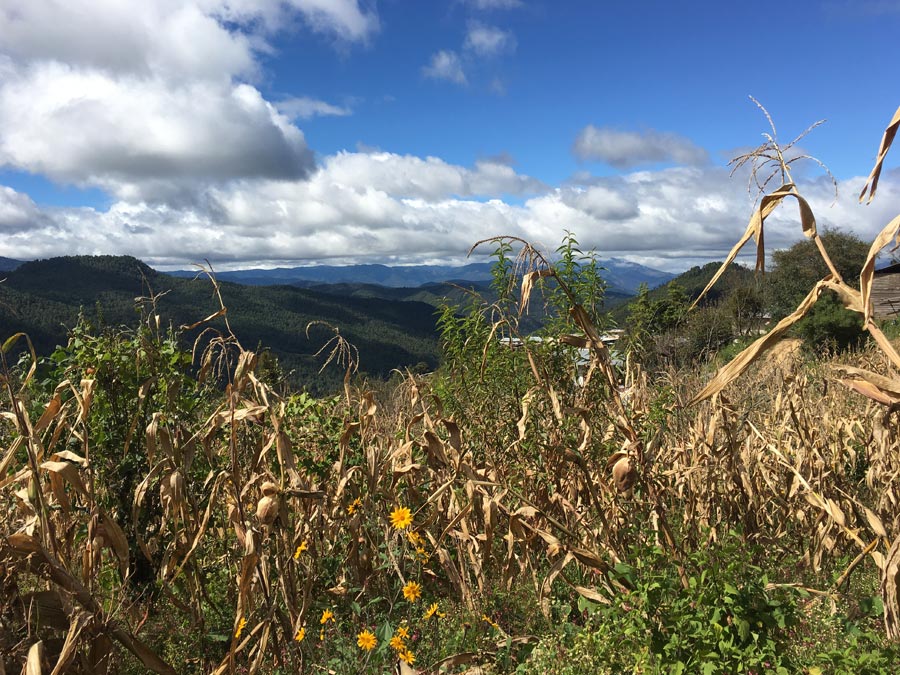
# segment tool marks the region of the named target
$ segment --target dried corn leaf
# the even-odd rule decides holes
[[[846,527],[846,518],[836,501],[826,498],[825,501],[825,509],[840,527]]]
[[[796,310],[790,315],[782,319],[769,333],[758,339],[719,370],[713,379],[698,393],[688,402],[688,406],[709,398],[718,393],[731,382],[742,374],[752,362],[768,349],[778,343],[782,336],[792,325],[801,320],[816,302],[826,282],[820,280]]]
[[[128,541],[121,527],[106,513],[102,513],[101,518],[103,529],[112,549],[119,561],[121,573],[124,579],[127,575],[128,571],[130,554]]]
[[[61,398],[58,392],[54,394],[38,421],[34,426],[34,433],[39,434],[44,430],[57,415],[61,407]]]
[[[900,368],[900,356],[890,341],[878,327],[870,320],[865,326],[866,329],[876,342],[880,348],[889,359],[895,368]]]
[[[823,287],[833,291],[838,297],[846,309],[861,314],[865,313],[860,292],[852,288],[842,281],[838,281],[829,276],[821,282]]]
[[[84,628],[91,619],[90,615],[86,612],[78,612],[73,618],[69,628],[58,658],[56,664],[53,669],[51,675],[63,675],[68,669],[75,657],[79,638]]]
[[[799,206],[803,232],[808,237],[814,236],[816,231],[815,219],[807,202],[799,194],[793,184],[787,183],[774,192],[762,198],[758,207],[754,212],[743,235],[734,246],[723,263],[700,294],[691,305],[692,310],[715,284],[752,236],[757,244],[756,270],[761,272],[764,268],[765,255],[764,244],[764,221],[787,196],[793,196],[797,198]]]
[[[884,160],[891,146],[900,125],[900,108],[898,108],[885,130],[880,145],[875,164],[859,196],[859,202],[863,200],[867,192],[869,193],[867,203],[871,202],[875,195]]]
[[[42,664],[44,648],[43,645],[43,641],[38,641],[31,646],[28,652],[25,670],[25,675],[42,675]]]
[[[61,476],[74,487],[77,492],[83,496],[87,497],[87,490],[82,481],[78,471],[78,467],[72,463],[64,461],[46,461],[41,464],[40,468],[46,471],[55,473]]]
[[[183,325],[179,328],[184,331],[189,331],[194,329],[206,323],[207,323],[220,316],[224,316],[227,312],[227,308],[223,305],[218,311],[212,314],[201,320],[189,325]]]
[[[838,379],[837,381],[860,394],[886,406],[894,405],[900,403],[900,399],[893,396],[881,389],[875,384],[863,380],[849,379]]]
[[[544,277],[554,276],[553,270],[545,267],[544,269],[534,270],[523,275],[521,287],[520,315],[527,313],[528,308],[535,280]]]
[[[887,534],[882,521],[874,512],[867,508],[863,507],[869,525],[875,534],[880,537],[887,538]]]
[[[879,374],[859,368],[842,365],[832,365],[831,369],[849,376],[838,380],[843,384],[870,398],[886,405],[890,405],[900,402],[900,380],[889,378]]]
[[[897,216],[887,224],[872,242],[860,275],[860,288],[865,315],[864,319],[867,323],[870,318],[872,309],[870,303],[871,290],[874,274],[875,261],[878,254],[891,240],[896,238],[896,243],[900,247],[900,216]]]
[[[605,572],[608,571],[609,567],[608,563],[601,558],[595,553],[586,549],[574,548],[570,551],[578,561],[583,564],[594,569]]]
[[[889,550],[882,567],[882,578],[881,589],[884,608],[884,619],[887,637],[893,640],[900,638],[900,537],[896,537]]]
[[[580,595],[593,602],[601,604],[610,605],[611,601],[596,590],[582,586],[576,585],[572,587]]]

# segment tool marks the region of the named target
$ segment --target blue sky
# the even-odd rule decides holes
[[[567,228],[605,257],[618,256],[674,271],[723,256],[742,232],[753,207],[744,176],[728,177],[727,158],[760,142],[768,124],[748,95],[767,105],[785,142],[820,118],[828,121],[801,142],[802,149],[826,161],[840,185],[837,200],[815,165],[795,174],[823,225],[842,227],[870,239],[896,211],[900,177],[888,167],[877,202],[863,208],[854,200],[874,158],[883,128],[900,102],[893,46],[900,23],[900,2],[893,0],[729,3],[715,2],[546,2],[539,0],[80,0],[0,1],[0,255],[24,259],[72,253],[133,254],[161,267],[181,267],[206,258],[221,268],[312,263],[459,261],[473,241],[496,234],[515,234],[552,249]],[[766,243],[785,247],[801,236],[792,211],[773,216]]]

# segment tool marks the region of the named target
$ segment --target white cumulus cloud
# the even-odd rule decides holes
[[[625,131],[588,125],[578,135],[573,146],[573,152],[579,159],[586,160],[600,161],[621,169],[662,162],[672,162],[684,165],[697,165],[705,163],[708,159],[708,153],[685,137],[672,133],[649,130],[643,132]]]
[[[432,55],[430,63],[421,69],[423,73],[427,78],[448,80],[457,84],[463,85],[467,84],[467,79],[458,54],[451,50],[440,50]]]
[[[49,61],[19,70],[0,85],[0,124],[6,132],[0,136],[0,163],[49,177],[63,183],[99,185],[115,193],[119,188],[157,179],[227,179],[244,176],[301,177],[311,172],[314,163],[301,131],[271,105],[251,85],[199,80],[174,84],[159,78],[114,77],[98,70],[83,70]]]
[[[346,108],[302,96],[284,102],[282,111],[266,99],[254,83],[261,75],[258,56],[271,50],[266,40],[280,30],[304,28],[343,42],[364,42],[380,27],[375,10],[363,10],[357,0],[160,0],[138,3],[127,0],[31,0],[0,7],[0,166],[41,174],[61,183],[98,186],[120,199],[196,201],[198,185],[249,177],[288,179],[304,178],[314,170],[313,154],[293,119],[350,113]]]
[[[464,43],[464,49],[484,57],[488,57],[514,50],[516,46],[516,40],[512,33],[498,28],[473,21],[469,24],[467,33]]]

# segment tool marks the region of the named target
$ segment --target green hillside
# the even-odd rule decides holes
[[[317,392],[333,388],[340,379],[337,371],[317,375],[324,359],[314,355],[332,334],[326,327],[314,326],[306,337],[306,325],[313,321],[324,321],[340,329],[342,335],[359,349],[361,371],[382,377],[394,369],[423,363],[432,368],[438,362],[434,307],[427,303],[375,297],[349,297],[287,286],[252,287],[223,282],[220,287],[232,329],[245,347],[253,349],[261,342],[278,356],[284,371],[294,371],[290,379]],[[28,334],[40,354],[47,354],[66,341],[67,331],[76,324],[80,310],[90,322],[107,326],[134,325],[138,319],[137,298],[159,293],[158,310],[165,325],[191,324],[219,309],[210,283],[206,278],[182,279],[159,273],[133,257],[77,256],[30,262],[9,273],[0,287],[0,339],[20,331]],[[211,325],[224,329],[224,321],[218,318]],[[192,340],[199,328],[185,337]]]
[[[676,277],[666,284],[650,290],[647,296],[653,301],[661,300],[667,295],[667,285],[676,284],[683,288],[688,297],[692,300],[696,299],[722,264],[721,262],[712,262],[702,266],[695,266]],[[715,304],[725,297],[733,289],[751,285],[755,277],[755,271],[737,264],[732,264],[709,292],[704,300],[704,304]],[[627,317],[631,307],[631,302],[624,302],[611,307],[611,315],[621,326]]]
[[[261,343],[275,354],[293,386],[302,385],[318,393],[338,388],[342,374],[334,367],[319,375],[325,357],[314,355],[334,335],[326,326],[313,326],[307,338],[306,327],[311,322],[328,322],[359,350],[361,372],[382,378],[396,368],[415,367],[432,369],[437,365],[439,348],[435,325],[435,310],[444,303],[465,307],[478,295],[490,302],[493,297],[489,284],[478,282],[427,284],[417,288],[394,288],[370,284],[330,284],[305,288],[286,285],[256,286],[219,282],[230,325],[245,348],[254,349]],[[0,286],[0,340],[22,331],[29,336],[39,354],[46,355],[65,343],[81,312],[92,325],[113,328],[136,325],[151,295],[157,295],[157,310],[164,326],[190,325],[218,310],[218,303],[209,279],[176,277],[156,271],[135,258],[122,256],[71,256],[25,263],[7,274]],[[540,291],[536,292],[528,316],[522,318],[521,328],[525,333],[539,329],[545,317]],[[609,306],[628,296],[609,290],[606,300]],[[205,326],[185,333],[185,340],[192,342]],[[212,327],[224,330],[224,319],[213,320]]]

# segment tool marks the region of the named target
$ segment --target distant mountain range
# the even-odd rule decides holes
[[[23,261],[18,260],[4,257],[0,256],[0,272],[4,272],[11,271],[15,269],[23,263]]]
[[[490,280],[492,263],[471,263],[462,266],[436,265],[392,266],[373,264],[338,266],[323,265],[287,268],[235,270],[216,273],[217,278],[243,284],[260,286],[281,285],[308,286],[326,284],[363,284],[397,288],[417,288],[426,284],[446,282],[486,282]],[[602,274],[613,294],[628,295],[635,294],[642,282],[653,288],[671,280],[675,275],[618,258],[611,258],[600,261],[605,270]],[[168,273],[180,277],[196,277],[196,271],[180,270]]]
[[[460,267],[442,266],[389,267],[380,265],[298,268],[283,270],[247,270],[217,274],[231,326],[243,345],[252,349],[265,346],[278,356],[285,370],[294,372],[293,384],[305,384],[318,394],[336,388],[341,380],[336,370],[318,375],[323,359],[315,353],[333,334],[326,328],[314,327],[308,339],[306,329],[309,322],[327,322],[359,349],[362,370],[378,377],[403,367],[434,368],[440,359],[435,309],[444,302],[465,307],[476,293],[491,303],[490,263],[475,263]],[[136,324],[135,298],[160,293],[157,308],[165,323],[190,324],[217,310],[209,281],[191,272],[164,274],[129,256],[71,256],[28,262],[0,258],[5,267],[0,285],[0,343],[16,332],[27,332],[40,355],[47,355],[66,341],[81,312],[93,324],[115,329]],[[607,261],[607,308],[628,300],[641,282],[655,286],[672,278],[669,274],[621,260]],[[539,292],[521,326],[525,332],[539,328],[545,316]],[[200,328],[185,337],[190,341]],[[213,322],[221,330],[222,318]]]

